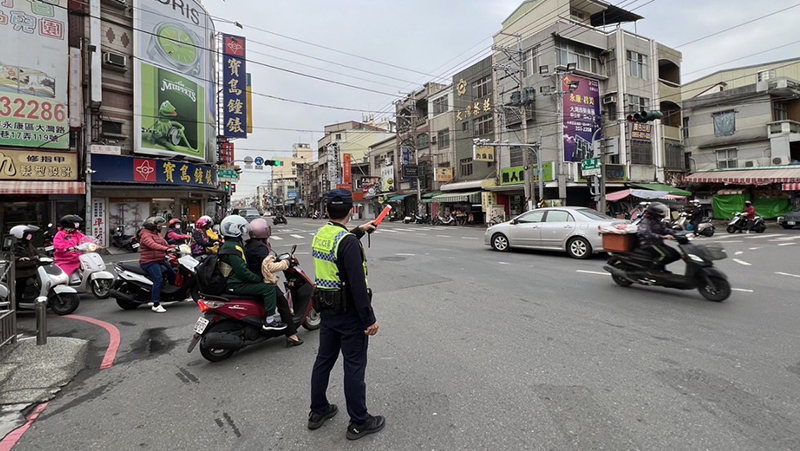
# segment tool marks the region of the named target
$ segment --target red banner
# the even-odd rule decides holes
[[[350,186],[352,185],[352,169],[351,154],[343,154],[343,184]]]

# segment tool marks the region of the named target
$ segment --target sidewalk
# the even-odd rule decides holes
[[[35,337],[25,337],[19,339],[17,344],[8,344],[0,348],[0,439],[25,422],[24,412],[33,405],[50,400],[85,367],[88,347],[88,341],[80,339],[63,337],[48,337],[47,345],[37,346]]]

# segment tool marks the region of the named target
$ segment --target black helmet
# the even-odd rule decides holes
[[[63,216],[60,220],[59,224],[61,228],[72,229],[78,229],[83,220],[80,216],[73,214]]]
[[[157,216],[153,216],[155,217],[150,217],[145,220],[142,225],[146,230],[156,231],[160,225],[161,225],[167,222],[163,217]]]
[[[646,211],[649,215],[658,219],[662,219],[666,217],[669,213],[669,208],[665,205],[661,203],[657,202],[653,202],[647,207]]]

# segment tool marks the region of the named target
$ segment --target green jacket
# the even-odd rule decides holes
[[[231,268],[231,273],[227,277],[227,288],[237,285],[242,284],[263,283],[263,279],[261,275],[250,271],[247,264],[243,243],[239,240],[227,238],[226,239],[220,250],[220,260]],[[225,251],[236,253],[233,255],[223,255]],[[222,273],[225,274],[224,268]]]

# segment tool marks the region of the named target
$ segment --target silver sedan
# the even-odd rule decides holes
[[[485,244],[498,251],[505,251],[512,247],[559,250],[566,251],[571,258],[588,258],[593,252],[603,252],[601,237],[598,233],[598,226],[623,224],[628,221],[618,220],[586,207],[552,207],[532,210],[522,214],[509,221],[489,227],[485,234]]]

